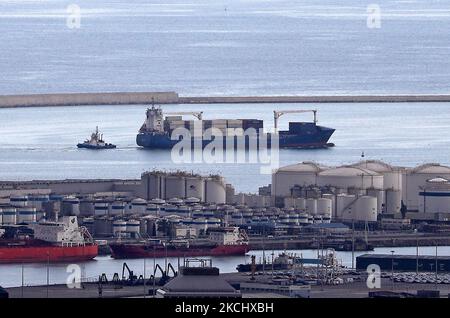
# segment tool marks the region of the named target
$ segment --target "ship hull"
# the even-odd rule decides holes
[[[0,246],[0,263],[30,263],[49,262],[53,263],[58,262],[73,262],[90,260],[94,258],[98,255],[98,246],[94,244],[91,245],[79,246],[66,247],[68,246],[55,246],[51,245],[45,246],[31,246],[29,245],[21,247],[16,246],[12,247],[8,247]]]
[[[116,259],[139,258],[151,258],[174,257],[183,257],[206,256],[238,256],[245,255],[248,251],[248,245],[243,244],[241,245],[220,245],[213,247],[179,247],[166,249],[162,248],[153,249],[151,246],[132,244],[110,244],[111,252],[112,257]]]
[[[306,149],[327,148],[335,145],[328,142],[335,130],[331,128],[317,126],[317,132],[306,134],[293,134],[286,132],[281,132],[273,137],[278,139],[278,148]],[[219,137],[214,141],[215,145],[220,144],[226,149],[242,147],[247,150],[255,146],[259,148],[259,142],[263,147],[272,148],[271,134],[267,134],[263,137],[258,135],[242,137]],[[154,133],[142,132],[137,135],[136,140],[137,145],[145,148],[154,149],[172,149],[180,140],[171,140],[169,133]],[[191,148],[205,147],[212,142],[211,140],[201,139],[201,137],[193,137],[191,140]]]
[[[111,144],[103,146],[96,145],[84,144],[77,144],[78,149],[79,148],[90,149],[98,150],[105,149],[115,149],[116,147],[115,145],[111,145]]]

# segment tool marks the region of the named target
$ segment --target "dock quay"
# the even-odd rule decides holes
[[[0,95],[0,108],[31,107],[64,106],[101,105],[124,105],[147,104],[155,103],[160,104],[238,104],[261,103],[395,103],[422,102],[450,102],[450,95],[441,94],[437,95],[336,95],[317,95],[313,96],[301,95],[257,96],[181,96],[176,92],[101,92],[97,93],[60,93],[44,94],[10,95]]]

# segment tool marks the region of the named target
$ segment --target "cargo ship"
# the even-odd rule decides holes
[[[77,217],[73,216],[63,217],[61,222],[46,222],[30,225],[33,235],[27,236],[19,235],[11,238],[4,229],[0,238],[0,263],[27,263],[50,262],[73,262],[90,260],[96,257],[98,253],[98,248],[97,244],[93,242],[92,238],[86,229],[78,226]]]
[[[90,139],[85,140],[83,143],[78,143],[77,146],[78,148],[95,149],[112,149],[116,148],[116,145],[110,143],[106,143],[103,139],[103,134],[100,134],[98,130],[98,126],[97,125],[96,129],[91,135]]]
[[[187,112],[169,113],[170,116],[164,116],[162,109],[153,105],[146,112],[146,119],[136,138],[136,144],[144,148],[165,149],[170,149],[187,137],[191,147],[205,147],[214,141],[215,146],[220,145],[225,149],[234,148],[251,149],[264,147],[271,148],[276,141],[278,148],[327,148],[335,145],[328,142],[335,129],[317,125],[317,110],[294,110],[274,111],[274,131],[270,133],[264,131],[264,120],[252,119],[228,119],[202,120],[203,112]],[[278,119],[283,115],[291,113],[304,113],[311,112],[315,115],[313,122],[290,122],[288,130],[278,131]],[[198,120],[183,120],[181,115],[194,115]],[[180,128],[184,128],[185,134],[180,134]]]
[[[110,243],[111,254],[113,258],[117,259],[138,258],[179,257],[214,256],[237,256],[244,255],[249,251],[248,244],[248,239],[245,232],[236,227],[226,227],[224,228],[210,229],[209,239],[205,241],[197,240],[174,240],[166,242],[157,239],[138,242],[126,243],[118,242]]]

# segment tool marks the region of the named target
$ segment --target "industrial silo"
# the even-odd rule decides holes
[[[362,196],[357,198],[357,200],[355,204],[354,211],[354,218],[356,221],[369,222],[376,222],[377,220],[377,199],[376,197],[368,196]]]
[[[318,176],[318,184],[323,187],[330,186],[338,188],[351,189],[365,190],[370,188],[377,189],[383,189],[383,175],[373,171],[362,168],[349,166],[343,166],[336,168],[330,169],[320,172]]]
[[[11,197],[10,195],[9,201],[10,205],[16,207],[26,207],[28,204],[28,196],[24,195],[12,195]]]
[[[185,177],[184,177],[180,175],[168,175],[165,179],[165,199],[176,198],[185,198],[186,196],[186,184]]]
[[[123,220],[119,219],[120,220],[115,220],[113,223],[113,235],[116,237],[120,237],[124,235],[126,233],[127,229],[127,222]]]
[[[317,213],[317,200],[312,198],[307,198],[305,204],[305,211],[310,215],[316,215]]]
[[[424,187],[422,187],[419,193],[419,212],[431,214],[436,213],[450,213],[450,184],[449,180],[444,178],[439,177],[435,178],[429,179]]]
[[[317,214],[321,215],[322,217],[323,220],[324,218],[327,222],[325,223],[330,223],[327,221],[331,220],[332,212],[332,200],[328,198],[320,198],[318,199],[317,200]]]
[[[109,211],[109,201],[104,199],[96,199],[94,205],[94,216],[98,217],[103,216],[107,216]]]
[[[16,208],[12,207],[3,207],[3,225],[15,225],[17,222],[17,213]]]
[[[286,197],[292,195],[292,188],[296,186],[304,187],[317,184],[317,177],[318,173],[322,171],[328,169],[313,162],[303,162],[301,163],[295,164],[279,168],[272,176],[272,196],[279,197]]]
[[[419,199],[420,201],[419,193],[422,187],[426,186],[427,180],[440,177],[441,178],[450,179],[450,167],[441,165],[436,163],[430,163],[415,167],[406,171],[403,176],[403,200],[407,207],[408,211],[415,212],[419,210]]]
[[[109,214],[112,216],[124,216],[126,211],[126,206],[125,202],[121,201],[115,201],[111,203],[109,209]]]
[[[148,200],[159,198],[165,198],[165,182],[166,174],[161,172],[150,172],[144,173],[141,177],[141,181],[143,189],[142,193],[146,193],[145,194],[144,198]]]
[[[141,198],[136,198],[131,201],[131,213],[134,215],[145,215],[146,213],[147,205],[147,201]]]
[[[61,212],[62,216],[76,216],[80,215],[80,200],[77,198],[73,196],[67,196],[62,200],[61,205]]]
[[[385,213],[390,214],[395,214],[400,213],[401,209],[402,194],[400,190],[394,190],[390,189],[385,191]]]
[[[368,189],[367,191],[367,195],[370,196],[377,198],[377,213],[381,213],[386,210],[385,207],[385,192],[384,190],[376,189]]]
[[[18,207],[17,210],[17,223],[19,224],[23,223],[28,224],[36,222],[36,209],[31,207],[24,206],[22,207]]]
[[[224,181],[222,177],[214,176],[216,177],[211,177],[206,179],[206,183],[205,200],[208,203],[225,204],[226,202],[226,194],[225,185]]]
[[[354,217],[353,211],[354,207],[354,203],[356,202],[356,196],[353,195],[341,194],[337,196],[337,209],[336,216],[338,219],[347,220],[352,220]]]
[[[186,184],[185,197],[189,197],[198,198],[201,202],[205,201],[205,182],[204,178],[199,176],[200,177],[186,177],[185,182],[186,180]]]

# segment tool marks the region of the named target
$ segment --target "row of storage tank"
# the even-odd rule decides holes
[[[366,160],[349,165],[337,167],[329,167],[313,162],[303,162],[279,168],[272,176],[271,193],[273,197],[281,198],[293,196],[304,196],[296,192],[300,189],[311,186],[332,188],[334,194],[345,193],[351,195],[360,190],[371,196],[376,196],[378,200],[377,205],[385,204],[385,210],[378,212],[398,213],[398,196],[404,203],[408,212],[438,212],[445,211],[450,212],[450,208],[437,199],[443,197],[450,198],[450,167],[434,163],[423,164],[413,168],[392,166],[379,160]],[[423,192],[430,188],[434,189],[438,183],[440,189],[439,194],[429,195],[429,199],[436,202],[431,203],[429,210],[420,206],[424,204]],[[391,204],[392,199],[396,202]],[[377,194],[368,194],[372,192]]]

